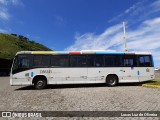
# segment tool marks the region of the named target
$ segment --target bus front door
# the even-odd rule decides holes
[[[135,67],[125,67],[120,71],[123,72],[123,77],[122,81],[125,82],[138,82],[139,80],[138,79],[137,68]]]
[[[123,74],[123,80],[121,81],[126,82],[138,82],[139,80],[138,81],[137,67],[133,67],[136,66],[137,66],[137,62],[136,57],[135,55],[128,55],[124,56],[124,57],[123,61],[124,60],[123,64],[124,62],[124,66],[122,70]]]

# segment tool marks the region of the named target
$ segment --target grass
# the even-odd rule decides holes
[[[0,58],[9,59],[13,59],[14,55],[15,57],[16,52],[21,51],[49,51],[52,50],[43,45],[35,42],[23,37],[23,38],[21,37],[8,34],[6,34],[0,33]]]
[[[160,86],[160,80],[152,80],[154,81],[149,81],[143,84],[152,85],[156,85]]]
[[[147,87],[156,88],[160,88],[160,80],[151,80],[153,81],[149,81],[142,84],[143,87]]]

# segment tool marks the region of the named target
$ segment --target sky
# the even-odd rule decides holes
[[[40,43],[56,51],[68,51],[91,50],[103,50],[123,52],[124,51],[123,28],[122,23],[125,22],[126,26],[126,31],[127,47],[129,52],[152,52],[154,59],[155,67],[160,67],[160,0],[0,0],[0,32],[5,33],[12,33],[25,36],[30,39]]]

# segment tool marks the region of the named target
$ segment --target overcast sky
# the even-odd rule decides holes
[[[113,51],[124,51],[123,30],[122,26],[122,22],[125,21],[126,23],[127,46],[130,51],[143,51],[152,52],[154,57],[155,67],[160,67],[160,0],[0,0],[0,32],[7,33],[14,33],[22,35],[27,37],[30,39],[43,44],[52,49],[56,51],[70,50],[70,51],[74,50],[103,49]]]

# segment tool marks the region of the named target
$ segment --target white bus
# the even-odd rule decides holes
[[[141,82],[155,79],[154,72],[154,66],[152,56],[152,54],[147,52],[137,52],[133,53],[129,52],[126,53],[122,52],[114,52],[87,50],[81,50],[83,51],[71,52],[66,52],[60,51],[62,52],[46,51],[22,51],[17,53],[14,59],[13,64],[11,69],[10,80],[10,85],[34,85],[36,89],[41,89],[45,88],[48,84],[72,84],[105,83],[109,86],[114,86],[118,83]]]

